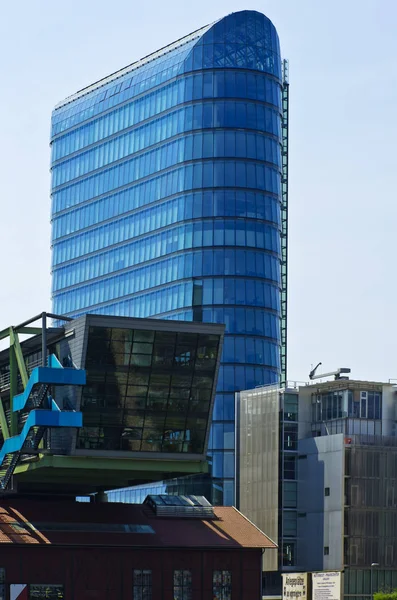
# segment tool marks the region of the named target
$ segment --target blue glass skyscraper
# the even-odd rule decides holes
[[[211,434],[213,501],[228,503],[233,501],[234,461],[234,391],[277,382],[285,376],[286,353],[287,169],[288,85],[281,59],[277,32],[269,19],[256,11],[243,11],[224,18],[123,69],[67,98],[56,107],[52,116],[52,288],[54,313],[76,316],[89,312],[113,315],[221,322],[227,327]]]

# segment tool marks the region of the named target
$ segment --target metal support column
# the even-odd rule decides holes
[[[18,372],[17,361],[15,352],[15,348],[12,344],[9,351],[10,369],[10,432],[11,436],[17,435],[18,414],[13,412],[13,398],[17,395],[18,391]]]
[[[281,262],[281,385],[285,385],[287,378],[287,324],[288,268],[288,136],[289,120],[288,116],[289,110],[289,103],[288,60],[283,60],[282,68],[283,76],[282,99],[282,192],[281,215],[281,253],[282,257]]]
[[[45,312],[43,312],[42,315],[42,364],[44,367],[47,366],[47,316]]]

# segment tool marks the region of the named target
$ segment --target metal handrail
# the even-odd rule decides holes
[[[4,392],[10,388],[10,372],[6,372],[8,373],[0,374],[0,392]],[[31,362],[26,365],[29,375],[32,373],[33,369],[37,367],[42,365],[42,363],[41,358],[35,360]],[[20,375],[18,375],[18,382],[22,381],[21,380]]]

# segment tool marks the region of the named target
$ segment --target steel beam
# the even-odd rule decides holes
[[[82,471],[87,470],[87,472],[97,471],[99,478],[104,471],[115,472],[119,471],[125,477],[129,472],[133,472],[142,474],[146,473],[150,479],[159,474],[164,475],[168,473],[175,473],[196,474],[208,472],[208,465],[206,461],[166,460],[157,460],[133,458],[120,458],[110,457],[108,458],[52,455],[54,456],[44,456],[38,461],[22,464],[17,467],[16,473],[28,472],[46,468],[57,469],[63,469],[65,474],[66,479],[69,475],[65,472],[68,470],[75,471]]]
[[[26,367],[24,359],[19,340],[18,334],[10,327],[10,353],[13,346],[15,354],[16,359],[21,377],[24,389],[26,388],[29,378]]]
[[[39,327],[26,327],[18,328],[14,328],[14,331],[20,334],[37,335],[41,335],[42,331],[43,330]]]
[[[10,436],[8,425],[4,409],[4,405],[0,396],[0,424],[1,430],[4,440],[8,439]]]
[[[10,377],[10,432],[11,436],[17,435],[18,414],[13,411],[13,401],[14,397],[18,394],[18,371],[16,355],[14,346],[10,346],[9,353]],[[10,333],[11,336],[11,330]]]

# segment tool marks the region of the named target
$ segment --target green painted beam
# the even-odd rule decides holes
[[[0,424],[1,430],[4,440],[9,438],[10,436],[8,425],[4,409],[4,405],[0,396]]]
[[[208,466],[207,462],[188,460],[124,458],[100,458],[81,456],[62,456],[40,455],[42,459],[27,463],[23,463],[17,466],[14,476],[21,493],[34,493],[38,492],[80,495],[95,493],[101,491],[122,488],[136,484],[151,483],[172,477],[193,474],[203,474],[208,472]]]
[[[10,336],[10,327],[8,327],[5,329],[0,331],[0,340],[4,339]]]
[[[29,377],[27,371],[24,359],[19,340],[18,334],[10,327],[10,355],[13,347],[15,354],[24,389],[26,388],[28,381]]]
[[[0,331],[0,340],[4,339],[10,336],[10,329],[12,329],[16,332],[26,334],[37,335],[41,335],[42,331],[41,327],[18,326],[13,328],[12,327],[8,327],[5,329]]]
[[[43,334],[42,333],[42,328],[40,327],[30,327],[26,327],[14,328],[14,331],[20,334],[39,335]]]
[[[129,472],[144,474],[151,477],[168,473],[175,473],[196,474],[208,472],[208,463],[199,461],[189,460],[122,458],[114,458],[75,456],[55,456],[41,455],[40,460],[19,465],[16,470],[16,474],[20,474],[46,468],[57,469],[64,469],[64,476],[68,479],[69,475],[66,470],[86,471],[92,474],[92,471],[100,472],[99,476],[104,472],[118,472],[123,476],[128,475]]]
[[[16,355],[14,346],[10,346],[9,354],[10,374],[10,432],[11,436],[17,435],[18,414],[13,412],[13,398],[17,395],[18,391],[18,373]]]

